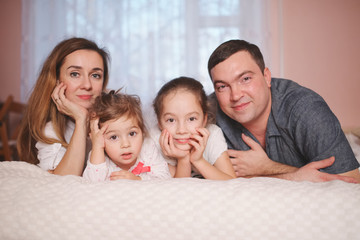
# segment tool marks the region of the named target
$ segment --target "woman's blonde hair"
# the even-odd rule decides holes
[[[104,69],[103,89],[105,89],[108,82],[108,69],[109,55],[105,49],[101,48],[94,42],[84,38],[71,38],[62,41],[56,46],[47,58],[44,63],[28,102],[27,106],[21,126],[19,134],[17,147],[20,159],[21,160],[35,164],[39,162],[37,158],[37,150],[35,146],[36,142],[40,141],[49,144],[56,143],[60,143],[65,147],[69,146],[64,137],[67,121],[69,117],[59,112],[51,98],[51,95],[55,87],[60,75],[60,69],[68,55],[78,50],[89,50],[97,52],[102,57]],[[44,131],[46,123],[50,121],[52,122],[55,132],[59,140],[47,137]]]

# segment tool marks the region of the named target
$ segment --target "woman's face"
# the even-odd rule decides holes
[[[103,87],[104,77],[104,66],[102,58],[96,51],[90,50],[77,50],[66,56],[63,64],[60,68],[60,72],[59,81],[64,83],[67,87],[65,93],[66,98],[73,102],[78,104],[84,108],[89,109],[93,103],[96,97],[100,95]]]

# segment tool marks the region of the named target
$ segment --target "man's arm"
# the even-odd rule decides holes
[[[295,181],[301,181],[322,182],[335,180],[339,180],[351,183],[360,183],[359,177],[356,177],[356,170],[358,174],[359,173],[358,169],[342,174],[331,174],[318,171],[321,169],[330,166],[334,163],[335,159],[334,157],[330,157],[330,158],[310,163],[298,169],[297,171],[290,173],[274,175],[273,177],[290,180]],[[351,172],[354,172],[351,174],[347,174]]]
[[[295,172],[298,168],[291,166],[276,162],[270,159],[260,145],[252,139],[244,134],[242,134],[242,138],[246,144],[251,148],[245,151],[235,150],[228,150],[229,155],[237,177],[265,176]]]
[[[235,172],[237,177],[251,177],[262,176],[273,177],[296,181],[306,181],[319,182],[335,180],[340,180],[353,183],[360,183],[359,172],[357,169],[349,172],[337,175],[338,174],[330,174],[321,172],[318,170],[330,166],[334,163],[334,157],[315,162],[312,162],[300,168],[298,168],[279,163],[271,160],[259,144],[249,137],[243,134],[242,137],[244,141],[250,148],[250,149],[246,151],[228,150]]]
[[[360,182],[360,174],[359,169],[354,169],[354,170],[339,174],[339,175],[349,177],[356,179],[359,184]]]

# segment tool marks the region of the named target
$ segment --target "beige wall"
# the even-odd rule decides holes
[[[337,116],[344,127],[351,127],[360,126],[360,100],[358,92],[360,91],[360,80],[357,72],[360,68],[360,61],[358,57],[360,53],[360,6],[360,0],[277,0],[282,4],[279,8],[275,7],[271,12],[280,16],[275,16],[274,26],[276,42],[282,42],[283,46],[279,52],[284,54],[273,59],[279,59],[278,63],[272,65],[277,67],[274,76],[282,75],[314,90],[323,96]],[[1,6],[0,23],[1,35],[0,42],[1,50],[0,59],[1,75],[0,100],[4,100],[9,93],[13,94],[17,100],[20,100],[20,73],[21,67],[20,62],[21,30],[21,0],[0,0]],[[284,21],[278,26],[280,18]]]
[[[14,96],[15,100],[20,101],[20,85],[21,63],[21,0],[0,0],[1,11],[0,16],[0,33],[1,31],[0,44],[1,51],[0,58],[0,101],[4,101],[9,94],[12,94]]]
[[[338,117],[343,127],[351,127],[360,126],[360,76],[358,72],[360,69],[360,29],[359,25],[360,21],[360,0],[282,0],[283,6],[283,61],[284,77],[292,79],[316,91],[326,100],[330,107]]]

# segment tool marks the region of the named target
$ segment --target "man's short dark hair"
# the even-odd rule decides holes
[[[263,57],[261,52],[259,48],[254,44],[252,44],[244,40],[230,40],[223,43],[217,47],[211,55],[208,62],[208,71],[211,79],[211,69],[215,67],[218,63],[222,62],[228,58],[232,55],[240,51],[247,51],[252,57],[262,72],[263,74],[265,67],[265,65]]]

